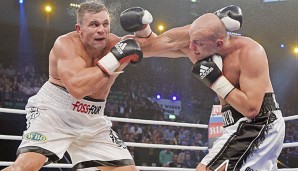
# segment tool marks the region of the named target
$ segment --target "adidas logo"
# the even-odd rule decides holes
[[[203,79],[211,72],[215,69],[214,68],[205,66],[203,65],[201,65],[200,68],[200,78]]]
[[[127,44],[128,43],[124,43],[120,42],[121,43],[117,43],[115,46],[117,50],[120,54],[123,54],[123,51]]]

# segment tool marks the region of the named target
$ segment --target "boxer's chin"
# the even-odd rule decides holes
[[[101,50],[105,48],[106,46],[106,42],[105,41],[103,42],[99,42],[93,45],[94,48],[97,49]]]

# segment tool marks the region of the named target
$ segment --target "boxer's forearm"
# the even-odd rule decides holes
[[[67,89],[71,95],[75,97],[76,99],[80,99],[93,93],[102,87],[109,81],[109,77],[107,77],[105,73],[101,71],[100,67],[94,66],[96,67],[87,68],[83,69],[78,72],[74,73],[76,72],[71,73],[65,72],[66,73],[60,75],[61,80],[63,84]]]
[[[246,94],[238,89],[234,88],[225,99],[225,101],[229,103],[235,109],[246,117],[252,119],[256,117],[258,115],[262,104],[264,93],[259,93],[257,96],[255,95]]]

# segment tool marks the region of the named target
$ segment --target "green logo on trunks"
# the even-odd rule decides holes
[[[41,142],[47,141],[47,137],[40,133],[36,132],[30,132],[25,134],[24,133],[23,138],[30,141],[43,141]]]

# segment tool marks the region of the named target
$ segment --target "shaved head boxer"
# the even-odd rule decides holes
[[[203,159],[197,168],[197,171],[204,170],[277,170],[277,159],[282,149],[285,131],[285,126],[283,118],[275,97],[269,75],[268,59],[263,47],[251,38],[239,36],[229,36],[223,23],[216,15],[209,13],[200,17],[192,23],[189,33],[190,37],[190,48],[194,57],[197,61],[193,67],[192,71],[196,77],[209,87],[216,92],[220,99],[224,124],[224,134],[217,140],[207,156]]]
[[[153,52],[166,53],[171,50],[175,50],[177,52],[175,57],[181,57],[186,56],[191,60],[194,65],[192,69],[193,74],[203,83],[217,93],[220,99],[224,124],[224,134],[215,142],[213,147],[197,167],[196,171],[217,170],[233,171],[262,170],[277,170],[277,159],[282,149],[285,131],[285,126],[282,114],[276,101],[269,75],[269,69],[267,56],[262,46],[250,38],[246,37],[229,35],[227,32],[229,28],[238,28],[242,25],[241,10],[235,6],[230,6],[213,13],[205,14],[198,18],[190,25],[172,29],[155,38],[149,42],[143,40],[147,46],[141,48],[148,53]]]

